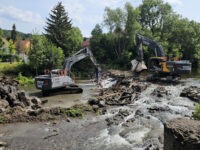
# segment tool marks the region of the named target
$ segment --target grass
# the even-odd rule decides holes
[[[19,73],[19,75],[15,78],[19,83],[20,85],[24,85],[33,84],[34,82],[34,80],[30,77],[26,77],[24,76]]]
[[[194,118],[200,120],[200,104],[197,104],[195,108],[195,111],[193,115]]]
[[[0,124],[4,123],[5,121],[5,117],[1,115],[0,116]]]
[[[67,116],[72,117],[78,117],[83,118],[83,114],[84,114],[83,110],[79,108],[71,108],[64,111],[64,112]]]

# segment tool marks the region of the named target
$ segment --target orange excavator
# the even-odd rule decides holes
[[[149,73],[147,80],[152,81],[159,80],[163,78],[164,78],[170,81],[178,81],[176,80],[180,79],[181,75],[186,74],[191,72],[191,63],[187,60],[179,60],[177,59],[172,61],[168,61],[166,56],[161,45],[155,41],[151,39],[146,37],[139,34],[136,34],[136,38],[137,52],[137,57],[133,60],[131,61],[132,65],[132,72],[133,72],[135,76],[139,76],[142,71],[147,69]],[[149,58],[147,62],[148,63],[147,67],[144,61],[143,46],[147,46],[150,51],[152,52],[154,56]]]

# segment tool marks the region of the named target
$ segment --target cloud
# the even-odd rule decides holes
[[[44,23],[44,21],[40,15],[41,14],[30,12],[32,11],[27,11],[19,9],[13,6],[0,6],[0,16],[4,17],[6,19],[15,19],[15,20],[24,22],[28,23],[32,23],[40,25]]]
[[[172,5],[182,5],[182,1],[180,0],[165,0],[163,1],[167,2]]]
[[[83,14],[85,10],[85,8],[83,4],[82,5],[82,1],[78,0],[68,0],[62,4],[64,5],[66,11],[70,14],[69,15],[73,22],[78,23],[82,23],[83,21],[83,16],[84,18]]]
[[[86,0],[87,2],[93,4],[93,5],[103,7],[103,8],[108,7],[116,7],[121,5],[119,4],[124,4],[124,0],[102,0],[98,1],[92,0]]]

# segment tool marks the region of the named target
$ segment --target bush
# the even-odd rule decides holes
[[[30,77],[26,77],[22,75],[21,74],[20,72],[19,75],[15,78],[20,84],[21,85],[33,84],[34,82],[34,80]]]
[[[193,117],[199,120],[200,120],[200,104],[197,104],[195,108],[195,113],[194,111]]]
[[[3,62],[5,63],[0,63],[0,72],[4,74],[5,75],[19,76],[17,75],[19,74],[17,73],[22,72],[20,73],[26,76],[32,76],[34,74],[34,70],[31,70],[31,68],[29,64],[26,64],[21,62],[17,63],[18,62],[12,63],[10,63],[6,62],[8,63]]]

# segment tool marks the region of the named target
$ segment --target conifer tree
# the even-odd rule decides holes
[[[49,18],[47,18],[46,24],[47,24],[45,28],[46,34],[45,34],[48,40],[50,41],[58,47],[62,48],[63,52],[64,52],[65,56],[68,56],[69,55],[68,40],[68,36],[69,32],[71,29],[72,28],[71,21],[68,16],[68,14],[65,10],[64,5],[63,7],[62,2],[58,2],[58,3],[51,11]]]
[[[15,24],[13,24],[11,34],[11,38],[14,43],[16,41],[16,37],[17,33],[16,32],[16,28]]]

